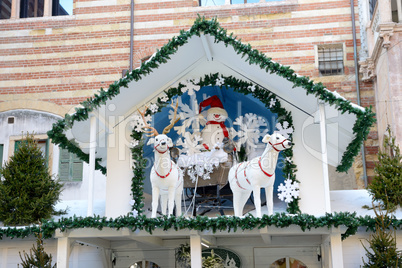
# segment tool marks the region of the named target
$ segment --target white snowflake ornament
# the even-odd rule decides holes
[[[132,147],[132,148],[137,146],[139,143],[139,141],[138,140],[134,140],[130,142],[130,147]]]
[[[248,113],[243,116],[238,116],[233,124],[239,126],[239,131],[233,131],[234,135],[232,136],[237,136],[236,147],[239,148],[243,145],[246,145],[246,149],[248,148],[249,151],[253,150],[257,145],[259,141],[259,138],[264,136],[268,131],[268,126],[266,120],[260,116],[252,113]]]
[[[167,93],[163,93],[162,97],[161,95],[160,97],[160,101],[163,102],[167,102],[169,99],[167,95],[165,94]]]
[[[138,211],[134,209],[132,212],[133,216],[133,217],[137,217],[138,215]],[[130,203],[129,204],[132,206],[134,206],[135,202],[136,201],[132,200],[128,202]]]
[[[284,202],[289,203],[296,199],[299,195],[299,185],[297,182],[293,182],[289,179],[287,179],[285,180],[285,184],[284,186],[282,182],[278,187],[278,198],[282,201],[286,201]]]
[[[151,103],[150,107],[148,108],[150,109],[152,113],[156,113],[158,111],[159,107],[157,104]]]
[[[131,125],[134,129],[136,126],[140,126],[140,127],[144,125],[143,119],[142,118],[140,114],[136,113],[131,117],[132,122],[131,120]]]
[[[193,101],[190,105],[182,103],[181,97],[178,97],[179,107],[177,114],[180,117],[181,123],[182,121],[181,125],[176,125],[175,124],[174,129],[179,135],[184,136],[186,131],[190,128],[195,131],[197,131],[200,129],[200,125],[203,126],[205,125],[206,121],[204,117],[199,117],[198,110],[199,112],[199,107],[197,101]],[[174,112],[175,111],[171,110],[169,112],[169,119],[173,119]]]
[[[257,87],[253,84],[249,86],[246,88],[252,92],[254,92],[256,88]]]
[[[144,116],[145,120],[145,122],[149,122],[152,121],[152,117],[149,113],[149,115]]]
[[[187,92],[189,96],[190,95],[194,95],[196,91],[199,91],[201,87],[198,85],[195,84],[199,83],[199,79],[188,79],[180,82],[180,83],[185,86],[181,88],[182,93],[183,93]]]
[[[216,79],[216,84],[217,86],[221,86],[225,83],[225,79],[222,77],[220,77]]]
[[[293,128],[291,127],[289,127],[289,123],[286,121],[284,121],[283,124],[279,123],[276,124],[276,128],[279,130],[274,132],[277,133],[281,134],[285,139],[288,139],[293,132]]]
[[[137,132],[142,132],[142,130],[143,130],[141,126],[137,125],[138,126],[135,126],[134,130]]]
[[[275,107],[274,106],[276,105],[277,99],[276,98],[272,98],[270,99],[269,108]]]

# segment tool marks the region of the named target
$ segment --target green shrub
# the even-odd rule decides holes
[[[394,211],[398,205],[401,206],[402,202],[402,158],[399,147],[395,143],[395,137],[393,137],[391,132],[388,128],[388,134],[390,135],[384,137],[383,148],[378,155],[378,162],[375,167],[375,172],[376,174],[371,184],[368,186],[368,190],[372,196],[374,201],[378,201],[382,202],[382,208]]]
[[[0,171],[1,180],[0,183],[0,220],[6,225],[28,225],[34,223],[39,223],[41,219],[49,219],[52,215],[64,213],[60,211],[56,211],[54,207],[59,198],[62,187],[58,180],[53,178],[49,173],[46,160],[32,135],[27,134],[26,138],[21,142],[16,152],[4,166]]]
[[[57,266],[55,263],[52,267],[52,256],[51,254],[49,255],[45,252],[43,239],[41,233],[37,233],[36,236],[37,237],[36,244],[36,248],[34,244],[33,247],[30,251],[30,254],[27,254],[24,250],[23,254],[19,253],[22,262],[21,264],[22,268],[56,268]]]

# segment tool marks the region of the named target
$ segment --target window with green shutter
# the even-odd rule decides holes
[[[69,152],[65,149],[60,149],[60,154],[59,173],[59,177],[61,181],[82,181],[83,165],[83,161],[78,158],[75,154]]]

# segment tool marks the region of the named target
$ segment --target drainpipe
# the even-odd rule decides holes
[[[351,10],[352,20],[353,44],[354,56],[355,76],[356,87],[357,95],[357,103],[360,107],[361,105],[360,95],[359,78],[358,66],[357,53],[356,30],[355,22],[354,1],[355,0],[350,0]],[[361,147],[362,156],[363,174],[364,185],[366,189],[368,184],[367,179],[366,160],[364,142],[363,143]]]
[[[134,30],[134,0],[131,0],[131,13],[130,32],[130,64],[129,71],[131,72],[133,69],[133,48]]]

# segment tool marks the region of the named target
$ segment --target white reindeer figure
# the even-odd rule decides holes
[[[181,215],[181,204],[183,188],[183,178],[180,168],[171,160],[169,148],[173,146],[172,140],[166,135],[174,125],[176,123],[181,119],[176,117],[177,115],[178,102],[176,106],[170,105],[175,109],[173,118],[170,124],[163,130],[163,134],[159,134],[156,130],[148,124],[145,118],[145,113],[147,106],[143,112],[138,111],[141,115],[145,124],[144,129],[150,129],[143,132],[148,133],[152,133],[148,137],[155,136],[155,138],[150,140],[147,144],[154,143],[154,158],[155,156],[154,164],[151,170],[150,179],[152,187],[152,218],[156,217],[159,200],[159,196],[161,196],[161,210],[163,215],[166,215],[166,210],[168,207],[168,215],[172,215],[175,204],[176,206],[176,216]]]
[[[267,145],[262,155],[249,161],[240,163],[232,167],[229,172],[228,178],[233,195],[234,216],[242,216],[244,206],[250,196],[251,192],[253,192],[256,211],[256,216],[261,218],[261,207],[260,190],[263,186],[265,189],[268,215],[273,215],[273,190],[275,179],[275,172],[278,156],[280,151],[290,148],[293,144],[278,133],[275,133],[271,135],[265,135],[262,141],[267,144]]]

